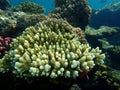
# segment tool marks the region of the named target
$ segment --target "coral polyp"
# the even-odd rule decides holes
[[[83,68],[89,71],[91,69],[97,64],[103,64],[105,56],[102,52],[98,47],[96,48],[95,49],[90,47],[89,44],[83,44],[78,40],[74,37],[76,37],[75,34],[71,33],[64,28],[65,27],[59,28],[59,24],[56,24],[51,22],[49,26],[48,26],[44,23],[39,23],[34,26],[31,26],[27,28],[26,29],[21,35],[16,38],[13,39],[13,41],[10,45],[10,49],[9,53],[5,55],[1,60],[0,58],[0,72],[4,72],[11,71],[11,72],[19,77],[37,77],[42,76],[54,78],[60,77],[62,76],[68,78],[74,78],[78,77],[81,73]]]

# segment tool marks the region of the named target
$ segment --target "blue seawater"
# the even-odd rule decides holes
[[[111,4],[111,3],[120,1],[120,0],[106,0],[106,2],[102,3],[100,2],[103,0],[88,0],[88,2],[89,4],[92,9],[101,9]]]
[[[53,10],[55,6],[54,5],[54,0],[9,0],[11,5],[15,6],[18,5],[22,2],[26,1],[30,1],[38,4],[44,7],[45,9],[45,14],[49,13],[49,11]],[[108,5],[112,3],[112,2],[116,2],[120,0],[106,0],[106,2],[102,3],[101,4],[101,0],[88,0],[88,2],[91,8],[95,9],[99,9],[103,8]]]

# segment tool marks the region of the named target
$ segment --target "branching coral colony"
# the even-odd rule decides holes
[[[58,24],[54,24],[51,22],[49,26],[49,27],[44,23],[39,23],[35,25],[37,26],[33,26],[26,28],[26,29],[21,35],[14,39],[10,46],[10,50],[8,54],[4,54],[6,55],[1,59],[0,60],[0,72],[4,72],[2,73],[9,71],[18,76],[19,77],[26,77],[24,78],[31,77],[35,77],[44,76],[48,77],[55,78],[62,76],[68,78],[75,78],[81,74],[82,70],[82,68],[89,71],[91,69],[97,64],[103,64],[104,62],[105,56],[99,48],[100,47],[95,48],[95,49],[90,47],[89,44],[83,44],[74,38],[76,36],[68,31],[66,31],[64,27],[61,28],[60,29]]]

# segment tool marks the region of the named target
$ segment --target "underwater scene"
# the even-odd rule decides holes
[[[63,90],[120,90],[120,0],[0,0],[0,86],[5,90],[58,90],[56,89]]]

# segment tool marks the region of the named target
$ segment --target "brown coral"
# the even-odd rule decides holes
[[[83,29],[85,29],[85,27],[89,22],[91,11],[91,9],[88,4],[86,0],[55,0],[55,3],[56,9],[49,14],[51,17],[54,17],[66,19],[71,25],[81,27]]]
[[[12,38],[8,37],[3,38],[1,35],[0,37],[0,58],[4,56],[4,54],[6,54],[7,53],[9,49],[9,45],[11,41],[11,39]]]

